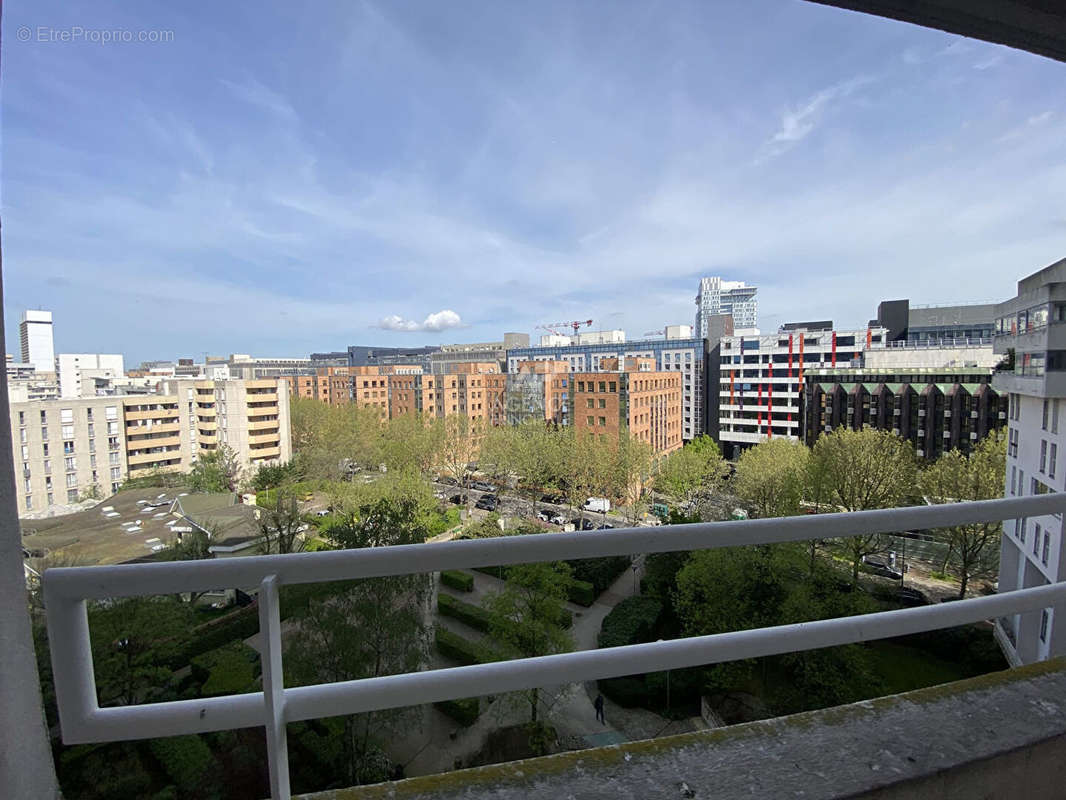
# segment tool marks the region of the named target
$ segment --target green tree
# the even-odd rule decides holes
[[[865,428],[858,431],[840,428],[830,434],[821,436],[815,444],[810,457],[810,467],[824,497],[824,503],[836,510],[852,512],[862,510],[895,507],[906,503],[917,495],[917,466],[911,444],[890,432]],[[849,537],[842,542],[843,550],[851,560],[853,586],[857,586],[859,569],[864,556],[879,552],[884,549],[883,537],[877,533]]]
[[[518,564],[509,569],[503,591],[487,596],[483,604],[493,614],[492,637],[508,651],[524,657],[537,657],[570,650],[573,644],[570,634],[559,624],[560,617],[565,610],[565,603],[572,578],[571,568],[564,563]],[[540,689],[534,688],[522,693],[530,705],[531,723],[537,724]]]
[[[728,468],[716,443],[708,436],[704,435],[694,439],[683,447],[670,453],[663,462],[655,479],[655,489],[689,508],[694,507],[700,498],[720,489]]]
[[[646,496],[655,465],[655,456],[651,445],[630,434],[628,429],[621,429],[617,440],[607,453],[609,476],[608,490],[605,494],[609,497],[622,498],[626,509],[625,515],[631,525],[635,525],[648,507]]]
[[[199,560],[213,558],[210,549],[211,538],[219,533],[217,528],[212,528],[210,534],[199,528],[195,527],[190,531],[184,533],[169,547],[161,553],[163,560]],[[178,594],[179,599],[186,599],[191,606],[205,593],[203,591]]]
[[[964,502],[991,499],[1002,497],[1006,462],[1006,440],[999,431],[982,440],[967,457],[957,450],[950,450],[922,472],[919,481],[922,491],[927,498],[937,503]],[[957,525],[942,529],[948,538],[949,548],[948,561],[955,564],[959,579],[959,598],[964,598],[970,579],[992,574],[997,570],[999,547],[1002,530],[1002,522],[988,522]]]
[[[192,625],[192,611],[187,605],[172,597],[121,598],[89,606],[89,618],[95,675],[101,705],[116,703],[127,705],[166,699],[173,671],[166,665],[179,653],[183,636]]]
[[[406,471],[415,470],[423,477],[429,477],[437,462],[442,445],[444,427],[440,420],[425,417],[419,414],[404,414],[389,420],[384,432],[383,459],[390,471]]]
[[[744,451],[737,462],[736,473],[731,482],[732,491],[755,515],[762,518],[792,516],[800,513],[805,487],[809,455],[808,448],[801,443],[779,438],[764,441],[753,447]]]
[[[442,424],[441,445],[439,461],[445,472],[454,479],[464,493],[468,487],[469,466],[477,457],[484,429],[482,421],[478,419],[472,419],[464,414],[453,413],[445,416]]]
[[[312,599],[286,644],[285,660],[287,684],[292,685],[353,680],[421,670],[428,656],[428,600],[433,590],[430,575],[416,574],[353,581],[341,591],[324,598]],[[353,785],[384,780],[381,753],[383,743],[413,722],[411,710],[397,709],[344,717],[340,737],[340,763],[346,783]],[[358,521],[332,536],[346,547],[370,547],[419,543],[426,537],[416,502],[393,503],[384,498],[361,509]]]
[[[303,534],[308,526],[299,510],[296,495],[278,489],[273,509],[258,509],[260,538],[258,544],[258,549],[261,554],[285,554],[303,551],[305,544]]]
[[[187,485],[194,492],[216,493],[236,491],[240,474],[240,463],[234,451],[223,443],[215,450],[201,453],[189,473],[187,479]]]

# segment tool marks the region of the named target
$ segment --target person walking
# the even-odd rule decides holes
[[[596,713],[596,719],[605,725],[604,709],[605,701],[602,694],[598,694],[594,702],[594,705]]]

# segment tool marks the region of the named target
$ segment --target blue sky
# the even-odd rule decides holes
[[[764,330],[790,320],[832,318],[840,325],[864,325],[883,298],[909,297],[913,304],[1006,299],[1018,278],[1066,255],[1066,65],[994,45],[803,2],[565,2],[123,3],[8,3],[3,17],[2,198],[7,351],[17,353],[17,321],[24,307],[53,309],[57,351],[123,352],[129,361],[210,354],[300,355],[358,344],[412,344],[490,340],[546,322],[585,318],[638,335],[672,323],[691,323],[698,277],[716,274],[757,284]],[[170,31],[166,43],[45,41],[76,30]]]

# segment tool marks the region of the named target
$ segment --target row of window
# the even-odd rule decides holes
[[[999,335],[1015,335],[1037,331],[1046,327],[1049,321],[1054,322],[1066,321],[1066,304],[1058,303],[1043,303],[1018,312],[1014,314],[997,318],[994,323],[994,334]]]

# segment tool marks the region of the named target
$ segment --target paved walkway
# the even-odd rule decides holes
[[[482,714],[474,724],[465,728],[432,707],[423,707],[421,728],[393,742],[389,749],[391,758],[404,765],[407,777],[453,770],[457,763],[465,766],[484,745],[493,730],[529,721],[529,707],[522,695],[511,695],[481,699]],[[544,688],[541,693],[540,716],[556,727],[562,749],[581,749],[690,731],[701,726],[698,720],[671,721],[644,709],[625,709],[604,698],[606,724],[597,721],[593,701],[597,694],[595,681]],[[569,602],[565,605],[574,614],[573,637],[575,650],[595,649],[603,620],[619,601],[636,593],[643,570],[643,557],[637,560],[637,570],[627,569],[588,609]],[[478,605],[491,593],[500,591],[504,584],[498,578],[473,570],[466,571],[474,577],[474,591],[465,593],[440,584],[439,591]],[[474,641],[485,639],[483,634],[450,617],[438,616],[436,622],[444,628]],[[451,662],[440,657],[434,650],[429,669],[451,666]]]

